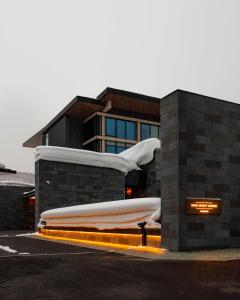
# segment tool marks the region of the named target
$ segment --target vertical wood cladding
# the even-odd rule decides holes
[[[182,91],[177,91],[163,99],[161,103],[162,158],[162,186],[163,236],[165,227],[166,229],[166,246],[173,250],[184,250],[201,248],[240,247],[240,127],[240,105]],[[185,197],[214,197],[222,199],[222,216],[186,216],[185,211]],[[169,217],[175,222],[178,229],[178,235],[173,236],[173,232],[168,228],[174,225],[169,224]],[[174,159],[170,154],[166,154],[167,150],[174,151]],[[173,176],[172,180],[166,180],[167,176]],[[172,185],[176,192],[170,191]],[[192,226],[194,222],[202,225]],[[171,206],[174,201],[175,209]],[[175,162],[175,167],[171,166]],[[173,212],[169,212],[171,207]]]

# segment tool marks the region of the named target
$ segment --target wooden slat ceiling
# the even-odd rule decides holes
[[[67,110],[64,115],[82,120],[84,120],[91,115],[97,111],[102,111],[104,107],[104,105],[92,103],[88,103],[79,101],[77,101],[74,105]]]
[[[118,109],[128,111],[145,114],[147,115],[160,116],[160,101],[159,99],[159,103],[154,102],[130,97],[114,94],[108,93],[102,100],[103,103],[107,103],[105,102],[110,101],[112,102],[112,107]]]

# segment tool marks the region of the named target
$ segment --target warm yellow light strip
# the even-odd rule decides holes
[[[151,253],[158,254],[162,254],[167,250],[160,248],[148,247],[134,246],[121,244],[109,243],[99,242],[84,240],[70,238],[50,236],[41,234],[42,237],[45,238],[58,241],[66,241],[71,242],[84,244],[88,245],[95,246],[103,247],[111,249],[113,248],[117,250],[117,249],[122,250],[131,250],[135,251]],[[162,238],[160,237],[159,237],[157,238]]]
[[[43,236],[44,235],[46,235],[45,232],[49,233],[53,232],[51,233],[69,234],[75,234],[77,233],[85,235],[97,236],[101,237],[118,238],[122,238],[120,237],[129,238],[140,238],[141,240],[141,235],[139,234],[133,234],[117,233],[113,233],[97,232],[79,231],[62,230],[48,229],[42,229]],[[154,235],[148,235],[147,238],[157,241],[160,239],[160,236]]]

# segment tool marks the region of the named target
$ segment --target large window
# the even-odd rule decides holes
[[[142,123],[141,126],[141,140],[144,140],[150,138],[159,138],[159,126],[146,124],[144,123]]]
[[[118,142],[106,141],[106,152],[109,153],[117,153],[117,154],[131,147],[132,146],[134,145],[132,144]]]
[[[106,135],[108,136],[115,137],[121,139],[136,140],[136,122],[122,120],[111,118],[106,118]]]

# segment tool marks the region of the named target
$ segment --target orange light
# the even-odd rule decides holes
[[[148,247],[135,246],[120,244],[110,243],[91,241],[83,240],[70,238],[62,237],[50,236],[41,234],[41,237],[44,238],[51,240],[62,241],[71,242],[88,245],[90,246],[103,247],[106,249],[128,250],[131,251],[144,252],[158,254],[163,254],[166,250],[162,248],[151,247],[147,246]]]
[[[209,213],[209,210],[200,210],[200,213]]]
[[[126,195],[129,197],[131,197],[133,193],[133,189],[129,187],[127,187],[126,190]]]
[[[96,232],[74,231],[69,230],[45,229],[41,229],[41,235],[48,236],[56,238],[64,238],[87,242],[94,243],[114,244],[118,245],[119,244],[124,245],[128,247],[133,246],[137,246],[141,245],[141,241],[142,237],[141,234],[128,234],[114,233]],[[161,236],[157,235],[156,236],[152,235],[148,235],[147,239],[148,241],[148,245],[154,247],[160,247]]]

